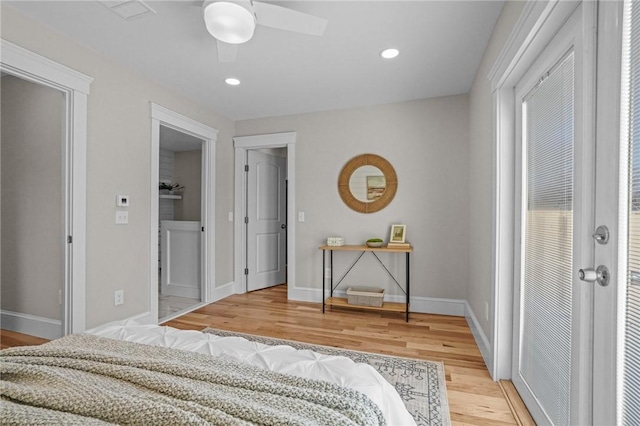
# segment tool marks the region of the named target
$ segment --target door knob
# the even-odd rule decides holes
[[[281,229],[286,229],[287,225],[285,224],[281,224]]]
[[[580,269],[578,272],[579,279],[586,282],[597,282],[603,287],[609,285],[610,275],[608,268],[604,265],[600,265],[595,269]]]

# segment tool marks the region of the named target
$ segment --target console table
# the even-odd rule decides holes
[[[325,305],[382,311],[401,312],[405,313],[407,323],[409,318],[410,284],[410,254],[413,250],[413,247],[401,248],[392,248],[386,247],[374,248],[362,245],[329,246],[323,245],[318,248],[322,251],[323,265],[322,269],[323,313],[325,312]],[[383,302],[383,307],[377,307],[354,305],[349,305],[346,298],[333,297],[333,292],[341,283],[362,257],[367,252],[371,253],[406,296],[406,303]],[[397,280],[378,256],[376,252],[386,252],[402,254],[406,254],[406,276],[405,281],[406,289],[402,287]],[[333,271],[333,257],[334,251],[342,251],[361,252],[334,286]],[[325,275],[327,256],[327,251],[329,258],[330,274],[329,278],[330,290],[330,297],[326,299],[326,279]]]

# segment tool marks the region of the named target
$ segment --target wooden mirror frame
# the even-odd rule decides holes
[[[392,165],[384,158],[374,154],[363,154],[350,159],[341,170],[338,181],[338,191],[345,204],[354,211],[367,214],[376,212],[386,207],[393,199],[397,190],[397,175]],[[386,187],[380,198],[370,202],[364,202],[359,200],[353,195],[349,186],[349,182],[352,174],[359,168],[367,165],[374,166],[381,170],[385,177]]]

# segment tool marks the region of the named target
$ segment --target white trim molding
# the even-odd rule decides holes
[[[90,94],[90,88],[93,78],[51,60],[21,47],[4,39],[0,39],[0,44],[2,55],[1,60],[3,68],[7,71],[16,71],[20,73],[20,77],[28,79],[35,82],[42,83],[43,79],[48,80],[49,86],[53,85],[62,88],[68,89],[88,95]]]
[[[410,296],[410,313],[418,313],[444,315],[457,316],[461,317],[465,316],[468,309],[466,300],[460,299],[435,298],[431,297],[414,296]],[[299,288],[297,293],[298,297],[293,300],[316,303],[322,303],[322,291],[319,289],[305,288]],[[384,302],[406,303],[405,295],[385,295]],[[342,290],[335,290],[334,295],[338,297],[346,297],[346,291]]]
[[[235,293],[240,294],[247,292],[244,271],[244,259],[246,259],[246,245],[242,242],[246,240],[246,230],[243,217],[246,207],[246,176],[244,169],[248,150],[253,149],[276,148],[287,148],[287,165],[288,199],[287,215],[288,219],[287,228],[287,272],[288,298],[294,300],[305,300],[305,290],[296,288],[296,252],[295,248],[296,223],[294,219],[296,215],[295,186],[295,148],[297,132],[283,132],[279,133],[247,136],[237,136],[233,138],[235,154],[234,220],[235,224],[234,235],[234,271]]]
[[[512,347],[513,343],[514,267],[515,236],[514,232],[516,196],[515,180],[515,113],[514,88],[516,84],[578,6],[580,1],[568,1],[553,0],[547,1],[528,2],[508,39],[488,75],[493,93],[494,126],[493,167],[492,262],[492,305],[490,312],[493,341],[483,353],[492,378],[496,380],[511,378]],[[481,336],[480,347],[485,344],[486,336]]]
[[[59,338],[63,336],[62,329],[62,321],[33,315],[3,310],[1,312],[0,321],[3,329],[51,340]]]
[[[181,132],[189,134],[203,141],[203,190],[202,223],[204,227],[202,251],[203,266],[201,299],[203,304],[210,303],[216,301],[215,274],[215,175],[216,145],[218,130],[187,117],[154,103],[150,101],[151,141],[151,161],[150,188],[151,194],[150,217],[150,249],[148,312],[138,319],[142,322],[158,324],[158,265],[157,260],[158,234],[159,194],[158,184],[159,173],[160,125],[165,126]]]
[[[44,57],[5,40],[0,39],[0,70],[25,80],[50,87],[60,91],[64,94],[66,107],[65,133],[65,165],[65,238],[72,237],[72,243],[65,245],[65,276],[63,306],[64,318],[61,324],[64,334],[78,333],[85,330],[86,318],[86,161],[88,97],[93,78]]]
[[[232,281],[230,282],[214,288],[213,295],[213,300],[216,301],[221,300],[234,294],[235,294],[235,282]]]
[[[490,372],[493,371],[493,352],[491,343],[483,331],[481,326],[473,310],[467,301],[465,301],[465,314],[464,314],[473,336],[480,351],[486,366]]]

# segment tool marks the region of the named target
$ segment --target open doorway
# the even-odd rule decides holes
[[[2,74],[0,84],[2,110],[1,123],[2,134],[1,155],[2,202],[1,206],[2,230],[2,261],[1,284],[3,313],[11,312],[16,317],[30,316],[37,319],[43,326],[41,331],[59,338],[63,335],[64,306],[62,297],[65,291],[65,200],[66,194],[64,180],[66,164],[64,128],[65,118],[65,94],[53,88],[31,82],[12,75]]]
[[[204,144],[203,140],[175,129],[161,125],[160,130],[159,173],[158,256],[158,317],[161,322],[191,309],[202,301],[203,268],[202,231],[203,169],[202,165]]]
[[[196,309],[204,304],[212,302],[216,294],[215,281],[215,167],[217,130],[213,128],[182,115],[154,103],[150,103],[151,123],[151,163],[150,178],[151,213],[149,241],[149,311],[136,318],[139,322],[156,324]],[[160,189],[160,132],[168,129],[190,137],[191,142],[197,143],[191,151],[200,149],[201,154],[200,173],[200,233],[199,254],[192,254],[189,258],[197,258],[200,262],[199,272],[200,292],[191,298],[201,300],[167,316],[159,316],[159,296],[162,285],[159,274],[161,259],[159,249],[162,243],[160,236]],[[182,268],[185,264],[177,261],[176,268]],[[173,236],[180,238],[180,232],[175,232]],[[176,179],[176,183],[183,185],[187,189],[186,184],[182,184]],[[193,253],[197,250],[191,245]]]
[[[16,288],[13,296],[3,285],[1,319],[3,329],[15,331],[49,339],[85,330],[86,195],[86,161],[87,101],[92,78],[4,40],[0,40],[2,55],[0,59],[0,76],[20,86],[16,100],[3,105],[2,124],[2,215],[2,284],[14,284]],[[31,298],[25,292],[33,291],[33,273],[41,273],[44,266],[55,268],[55,277],[45,277],[44,282],[55,280],[55,284],[47,287],[50,305],[43,310],[31,307]],[[41,138],[27,133],[37,131],[45,105],[23,97],[25,88],[47,94],[55,110],[49,118],[56,122],[56,130],[45,131]],[[5,150],[18,134],[12,134],[14,128],[30,146],[13,147],[29,157],[30,170],[22,169],[15,173],[28,173],[24,180],[16,175],[9,176],[8,172],[26,158],[17,157]],[[32,203],[39,203],[39,210],[48,211],[42,208],[54,194],[56,200],[53,215],[27,222],[18,210],[28,208],[30,217],[38,214]],[[49,254],[42,255],[42,247],[35,247],[24,238],[36,238],[49,236],[47,248],[55,251],[55,259],[52,263]],[[5,275],[18,266],[17,278],[23,282],[28,272],[30,284],[29,289]],[[46,170],[54,178],[55,186],[45,179],[34,182],[33,177]],[[55,146],[56,153],[43,156],[43,141]],[[48,190],[41,198],[30,191]],[[11,118],[11,114],[18,113],[18,102],[24,114]],[[38,293],[36,298],[41,300],[44,293]],[[8,92],[2,87],[3,98]],[[7,259],[5,255],[21,258]],[[27,251],[25,244],[31,244]]]

